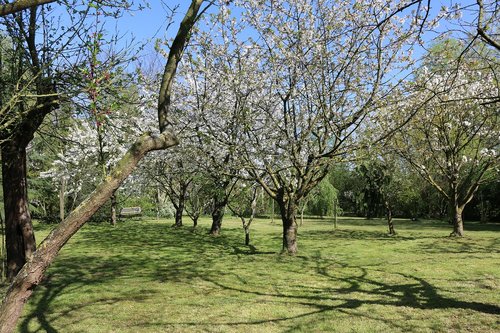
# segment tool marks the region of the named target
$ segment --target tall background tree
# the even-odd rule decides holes
[[[409,91],[397,106],[399,110],[405,110],[399,114],[415,113],[404,130],[397,132],[391,139],[392,148],[410,163],[414,170],[433,186],[448,202],[449,217],[453,227],[452,236],[464,236],[462,214],[465,207],[473,198],[481,184],[494,180],[499,158],[499,141],[500,127],[498,110],[499,106],[500,86],[498,79],[498,63],[490,62],[480,53],[476,56],[466,53],[457,58],[448,56],[451,47],[457,53],[461,51],[460,43],[445,42],[446,48],[439,45],[429,55],[427,63],[416,77]],[[396,121],[391,112],[386,121]]]

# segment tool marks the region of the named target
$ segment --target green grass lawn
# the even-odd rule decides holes
[[[299,254],[293,257],[281,256],[281,223],[271,224],[269,220],[256,220],[252,226],[252,247],[245,247],[243,231],[236,219],[227,218],[223,224],[223,234],[218,237],[208,237],[209,220],[205,219],[194,233],[189,225],[179,229],[171,228],[172,220],[123,221],[114,228],[107,225],[87,225],[67,244],[48,273],[46,281],[38,287],[26,307],[18,327],[20,332],[500,332],[500,225],[465,223],[466,235],[463,239],[447,238],[452,228],[444,222],[396,220],[397,237],[388,237],[384,220],[340,219],[338,230],[333,230],[332,222],[327,220],[307,220],[299,230]],[[36,225],[38,241],[48,232],[49,227]]]

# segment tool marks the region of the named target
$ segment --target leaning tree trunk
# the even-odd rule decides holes
[[[13,137],[11,140],[4,142],[1,148],[2,154],[2,172],[5,220],[6,251],[7,253],[7,277],[10,282],[36,250],[36,245],[34,233],[28,206],[26,171],[26,146]]]
[[[47,268],[53,261],[61,248],[112,195],[115,191],[134,169],[140,160],[150,151],[164,149],[177,144],[177,140],[170,134],[164,133],[157,137],[145,135],[138,139],[116,166],[112,173],[104,180],[89,197],[85,200],[62,222],[49,234],[34,253],[31,260],[26,263],[15,277],[6,294],[0,307],[0,333],[8,333],[14,330],[16,323],[22,312],[23,306],[32,293],[35,287],[40,283]]]

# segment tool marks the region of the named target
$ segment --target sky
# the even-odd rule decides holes
[[[180,1],[164,0],[150,0],[148,8],[138,11],[125,12],[118,20],[109,19],[109,26],[110,30],[115,30],[119,31],[120,35],[124,35],[126,41],[133,38],[139,43],[146,43],[142,54],[146,57],[151,56],[156,53],[154,47],[156,39],[170,39],[174,38],[178,28],[188,8],[191,1],[185,0]],[[172,12],[175,8],[175,15],[171,18]],[[168,27],[169,22],[172,24]]]
[[[138,48],[141,44],[144,47],[140,54],[147,61],[153,58],[158,58],[154,47],[156,39],[167,40],[173,38],[186,11],[191,1],[187,0],[135,0],[135,7],[148,1],[148,6],[142,10],[136,10],[124,13],[119,19],[106,18],[106,29],[108,34],[113,34],[116,32],[123,37],[119,42],[122,47],[128,47],[128,43],[134,39],[136,43],[132,46]],[[435,15],[439,10],[443,6],[451,7],[457,1],[453,0],[431,0],[431,16]],[[171,11],[174,7],[176,13],[173,17],[172,23],[168,30],[166,29],[170,21]],[[475,0],[464,0],[462,4],[475,6]],[[445,21],[437,30],[440,32],[447,29]],[[426,35],[426,42],[434,36]],[[58,10],[66,10],[61,5]],[[213,12],[217,9],[213,8],[209,11]],[[68,15],[60,15],[63,17]]]
[[[170,39],[174,37],[178,27],[191,1],[187,0],[179,0],[175,1],[169,0],[149,0],[149,7],[139,11],[124,13],[122,17],[117,20],[109,20],[109,30],[115,30],[115,24],[117,30],[121,35],[125,35],[125,40],[131,40],[133,35],[137,42],[147,43],[146,44],[142,53],[146,56],[155,54],[154,47],[154,42],[156,38],[165,39]],[[431,16],[436,15],[442,6],[451,7],[458,1],[452,0],[431,0]],[[442,21],[440,25],[436,30],[434,34],[430,33],[424,37],[427,42],[440,33],[451,28],[458,28],[447,26],[446,22]],[[166,30],[171,12],[174,7],[176,10],[176,14],[173,18],[173,22],[167,32]],[[476,1],[473,0],[465,0],[460,3],[465,6],[470,5],[475,8]],[[464,12],[465,20],[470,13]],[[142,0],[136,0],[136,4],[143,3]],[[212,13],[215,10],[211,9]]]

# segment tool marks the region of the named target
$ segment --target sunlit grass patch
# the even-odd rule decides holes
[[[244,235],[238,220],[229,218],[224,222],[222,236],[214,237],[208,236],[209,220],[204,218],[195,232],[189,225],[179,229],[170,227],[173,221],[127,221],[119,223],[115,228],[107,225],[87,225],[69,242],[48,272],[46,281],[37,289],[28,304],[18,327],[19,332],[210,332],[492,332],[499,331],[500,291],[500,245],[498,241],[500,226],[475,224],[464,239],[449,239],[449,225],[436,221],[396,221],[397,237],[387,236],[384,220],[341,219],[337,231],[330,220],[307,220],[299,230],[299,254],[293,257],[281,255],[281,224],[259,219],[252,226],[251,247],[243,246]],[[38,240],[48,232],[48,227],[37,225]]]

